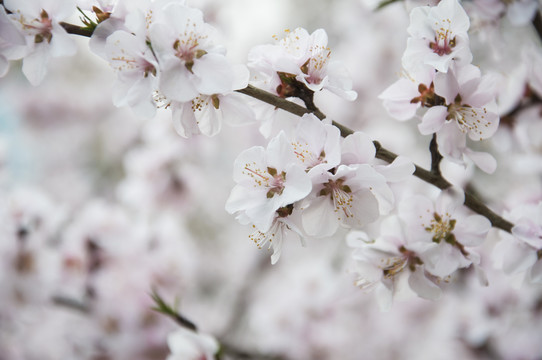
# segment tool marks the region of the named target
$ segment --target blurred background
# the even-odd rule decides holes
[[[0,360],[37,359],[165,359],[168,354],[166,336],[178,327],[173,321],[151,310],[153,289],[199,327],[229,347],[257,359],[542,359],[542,289],[491,269],[490,249],[498,237],[493,231],[481,264],[487,267],[490,287],[480,287],[470,272],[463,272],[448,288],[442,299],[434,303],[414,297],[396,302],[390,312],[381,312],[372,294],[356,288],[348,271],[350,252],[344,240],[345,231],[330,239],[286,244],[279,262],[271,267],[267,250],[260,250],[247,238],[251,231],[225,212],[224,205],[233,185],[232,164],[237,155],[249,146],[266,144],[256,124],[240,128],[224,127],[218,136],[183,139],[174,132],[169,111],[160,112],[153,120],[142,120],[128,108],[114,108],[110,93],[115,74],[106,63],[89,51],[87,38],[76,37],[80,52],[72,58],[53,59],[44,83],[33,88],[22,75],[19,63],[12,63],[9,74],[0,83]],[[219,29],[230,60],[244,64],[251,46],[272,42],[272,35],[281,36],[285,29],[306,28],[310,33],[321,27],[327,31],[333,59],[343,61],[350,72],[359,98],[351,104],[330,93],[317,93],[316,103],[329,117],[357,130],[362,130],[394,152],[406,155],[425,168],[429,165],[428,138],[419,135],[414,122],[399,123],[387,115],[377,96],[401,74],[401,57],[406,45],[409,9],[417,3],[396,3],[375,12],[373,3],[349,0],[194,0],[187,3],[204,11],[205,20]],[[502,126],[494,140],[479,146],[499,159],[497,174],[486,175],[451,164],[443,164],[445,176],[461,184],[468,179],[493,208],[501,212],[523,201],[541,200],[541,156],[540,108],[531,106],[521,127]],[[506,113],[522,101],[527,82],[525,51],[538,51],[540,45],[531,26],[513,27],[505,21],[490,24],[473,16],[471,41],[476,65],[499,76],[501,113]],[[435,190],[415,178],[405,186],[412,192],[430,192]]]

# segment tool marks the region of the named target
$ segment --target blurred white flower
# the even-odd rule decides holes
[[[517,207],[505,215],[516,225],[512,228],[512,235],[506,234],[501,234],[502,239],[495,247],[494,254],[494,260],[497,266],[503,269],[504,272],[511,275],[526,272],[529,282],[541,284],[542,282],[542,202],[535,204],[526,204]]]
[[[170,355],[168,355],[167,360],[215,360],[215,355],[219,349],[219,345],[215,338],[207,334],[198,333],[181,327],[180,329],[168,335],[167,341],[170,351]]]
[[[18,29],[7,14],[4,7],[0,6],[0,77],[4,76],[8,72],[10,59],[15,59],[18,57],[17,52],[25,51],[24,50],[26,43],[23,33]]]

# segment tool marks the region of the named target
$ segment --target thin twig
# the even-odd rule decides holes
[[[229,323],[223,332],[223,338],[230,339],[236,333],[247,315],[247,308],[250,304],[249,301],[251,293],[254,289],[257,282],[264,274],[265,272],[269,270],[271,265],[268,257],[262,257],[254,266],[249,273],[249,275],[245,277],[243,285],[236,293],[236,300],[231,313]]]
[[[195,324],[191,321],[179,313],[175,307],[168,304],[164,301],[162,297],[158,293],[154,289],[150,295],[154,301],[156,305],[151,309],[168,316],[172,319],[179,325],[187,329],[197,332],[197,328]]]
[[[76,310],[82,313],[89,313],[90,311],[90,307],[86,304],[78,300],[66,297],[64,296],[56,295],[54,296],[53,296],[51,300],[52,300],[53,304],[71,309]]]

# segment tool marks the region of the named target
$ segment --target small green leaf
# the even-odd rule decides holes
[[[381,2],[380,2],[375,10],[377,11],[382,9],[383,8],[396,2],[403,1],[401,0],[385,0]]]

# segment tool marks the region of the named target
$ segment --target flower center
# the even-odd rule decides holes
[[[453,231],[455,227],[456,221],[455,219],[450,219],[450,214],[446,213],[444,217],[435,212],[431,220],[429,225],[423,225],[426,231],[433,234],[432,241],[439,244],[443,240],[451,244],[456,244],[455,237]]]
[[[325,157],[326,155],[323,149],[318,156],[313,152],[309,149],[309,145],[307,143],[303,143],[296,141],[291,143],[297,158],[306,166],[306,170],[307,172],[314,167],[322,163],[326,163]]]
[[[278,221],[274,221],[271,227],[268,231],[264,233],[259,230],[253,225],[256,230],[250,236],[249,234],[249,239],[255,243],[260,250],[268,243],[268,251],[272,248],[273,244],[273,240],[279,241],[282,236],[282,231],[281,227],[285,225]]]
[[[175,56],[184,61],[186,67],[191,73],[194,63],[194,59],[198,59],[208,53],[205,50],[199,49],[200,41],[207,37],[195,33],[192,31],[190,32],[186,32],[182,38],[179,38],[174,42],[173,47],[175,51]]]
[[[324,188],[320,191],[319,196],[326,196],[331,195],[333,200],[335,209],[333,210],[337,213],[342,212],[346,218],[353,218],[354,216],[351,209],[352,209],[353,197],[351,188],[347,185],[344,184],[345,180],[343,177],[337,180],[330,180],[324,184]],[[339,216],[343,216],[340,213]]]
[[[482,140],[483,130],[491,125],[491,122],[486,119],[487,113],[487,108],[475,108],[465,104],[463,105],[456,103],[454,103],[448,106],[448,113],[447,120],[455,120],[460,130],[464,133],[470,132],[481,136],[479,140]]]
[[[416,265],[422,265],[423,263],[416,255],[415,253],[407,249],[403,246],[400,246],[399,249],[400,255],[392,257],[386,258],[381,259],[379,267],[383,270],[384,277],[388,279],[392,279],[404,269],[408,267],[412,272],[416,270]]]
[[[40,19],[36,18],[28,22],[21,13],[18,21],[22,26],[24,30],[28,30],[32,34],[34,35],[34,43],[41,43],[45,41],[50,42],[52,38],[52,21],[49,17],[47,12],[43,8],[40,14]]]
[[[430,43],[429,46],[433,51],[435,53],[440,56],[448,55],[454,50],[452,50],[456,45],[456,39],[449,27],[451,23],[451,19],[445,19],[442,26],[436,31],[435,37],[435,41]]]
[[[269,184],[270,189],[267,193],[267,198],[271,198],[276,194],[281,195],[284,189],[284,183],[286,179],[286,174],[283,170],[280,174],[278,174],[276,169],[274,168],[268,167],[268,172],[272,177],[272,178]]]
[[[319,47],[309,49],[312,55],[300,68],[303,73],[308,76],[306,79],[308,83],[315,84],[319,84],[322,80],[324,74],[323,73],[328,60],[330,58],[331,52],[329,48],[325,48],[322,46],[317,46]]]
[[[255,182],[255,186],[265,187],[269,189],[266,195],[268,198],[272,198],[276,194],[281,195],[285,187],[286,173],[283,171],[279,174],[276,169],[271,167],[267,167],[267,171],[262,171],[264,170],[258,168],[254,168],[255,163],[250,164],[246,164],[243,173],[251,177]]]

